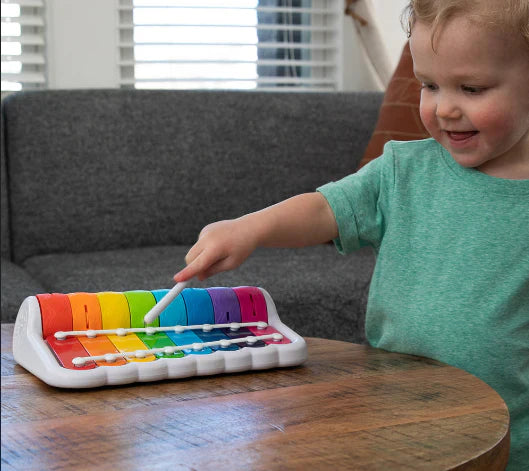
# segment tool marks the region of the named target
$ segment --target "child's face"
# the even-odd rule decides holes
[[[431,48],[431,26],[417,21],[413,28],[410,43],[414,64],[414,72],[423,85],[420,108],[421,119],[431,135],[448,150],[456,161],[463,166],[476,168],[491,175],[503,178],[529,178],[529,57],[520,38],[478,26],[462,17],[452,19],[443,27],[436,43],[436,53]]]

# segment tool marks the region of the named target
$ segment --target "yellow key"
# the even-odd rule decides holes
[[[127,299],[123,293],[113,292],[100,292],[102,293],[97,293],[97,295],[101,309],[102,324],[102,328],[105,329],[130,328],[130,313]]]
[[[97,294],[101,308],[102,325],[104,329],[130,328],[130,314],[129,305],[126,297],[123,293],[111,292],[103,292]],[[134,352],[138,350],[145,350],[149,348],[138,338],[136,334],[128,334],[124,336],[112,335],[107,335],[108,338],[120,352]],[[156,359],[154,355],[148,354],[145,358],[139,358],[127,357],[127,361],[140,361],[138,362],[153,361]]]
[[[108,338],[120,352],[134,352],[138,350],[145,350],[149,348],[140,340],[136,334],[128,334],[124,336],[112,335],[107,335]],[[153,361],[157,358],[152,354],[148,354],[143,358],[127,357],[126,359],[129,361],[146,362]]]

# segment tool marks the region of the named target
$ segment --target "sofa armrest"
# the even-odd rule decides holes
[[[40,282],[35,279],[21,267],[2,257],[1,262],[1,283],[2,287],[1,294],[1,322],[14,322],[20,306],[23,300],[28,296],[34,295],[38,293],[43,293],[47,291],[45,287]]]

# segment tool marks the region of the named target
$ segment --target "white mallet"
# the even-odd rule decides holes
[[[187,282],[179,282],[144,316],[144,323],[149,324],[159,317],[162,312],[182,291],[187,285]]]

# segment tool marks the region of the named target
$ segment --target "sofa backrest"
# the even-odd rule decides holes
[[[151,245],[192,244],[205,224],[219,219],[230,218],[270,205],[292,195],[313,190],[320,185],[355,171],[375,124],[382,97],[380,93],[268,93],[196,91],[97,90],[19,92],[2,102],[3,144],[2,219],[2,249],[18,262],[36,254],[101,250]]]

